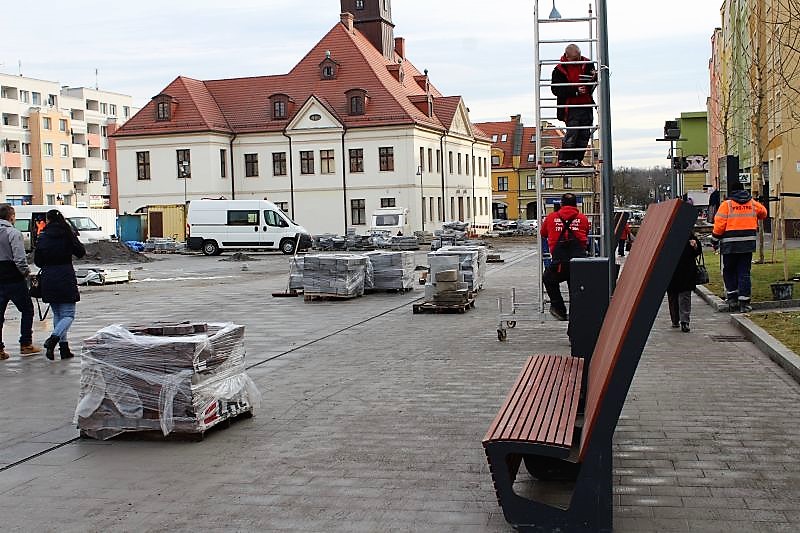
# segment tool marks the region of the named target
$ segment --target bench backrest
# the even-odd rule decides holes
[[[578,459],[582,461],[594,442],[611,439],[641,355],[670,280],[696,218],[696,208],[676,199],[652,205],[648,210],[613,294],[589,365],[584,424]]]

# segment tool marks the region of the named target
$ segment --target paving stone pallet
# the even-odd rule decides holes
[[[475,306],[475,298],[471,297],[467,302],[458,304],[442,305],[431,302],[427,302],[415,304],[412,306],[413,314],[430,313],[439,314],[464,313]]]

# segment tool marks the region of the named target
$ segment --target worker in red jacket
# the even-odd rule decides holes
[[[570,275],[570,268],[569,261],[573,258],[586,257],[586,253],[590,226],[589,219],[578,210],[576,196],[571,193],[565,193],[561,199],[561,208],[547,216],[542,225],[540,232],[541,236],[547,239],[551,257],[551,262],[544,272],[542,280],[550,301],[549,313],[562,322],[568,319],[566,306],[560,291],[560,284],[566,280],[569,285]]]

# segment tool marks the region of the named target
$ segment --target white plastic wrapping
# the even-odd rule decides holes
[[[164,335],[160,328],[126,328],[120,325],[112,325],[100,330],[83,344],[81,371],[81,394],[75,413],[75,421],[83,432],[105,439],[123,432],[160,429],[165,436],[174,431],[195,433],[202,432],[219,422],[260,406],[261,394],[245,371],[244,326],[232,324],[215,323],[206,325],[186,325],[179,328],[208,329],[197,333]],[[158,329],[159,335],[147,334]]]

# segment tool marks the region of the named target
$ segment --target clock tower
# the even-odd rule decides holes
[[[350,12],[354,17],[354,25],[387,59],[393,60],[395,44],[393,31],[394,25],[391,20],[391,0],[341,0],[341,13]]]

